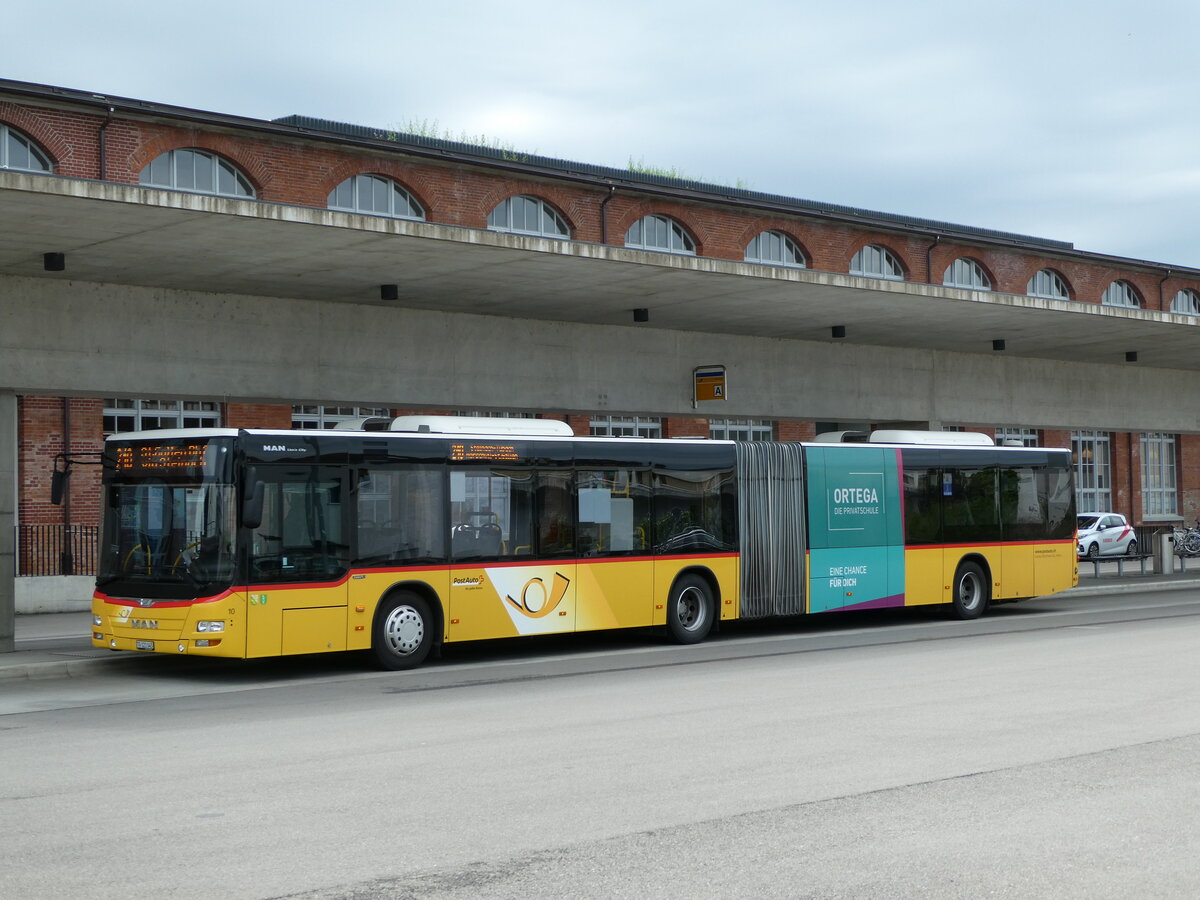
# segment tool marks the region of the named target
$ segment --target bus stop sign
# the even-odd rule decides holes
[[[726,371],[724,366],[703,366],[694,369],[694,391],[693,396],[694,404],[703,401],[723,400],[727,399]]]

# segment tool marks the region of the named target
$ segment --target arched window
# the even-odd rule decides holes
[[[1050,269],[1044,269],[1037,272],[1029,281],[1027,287],[1027,296],[1050,299],[1069,299],[1069,291],[1063,278],[1056,272]]]
[[[751,240],[745,251],[745,258],[747,262],[802,268],[806,265],[804,256],[794,241],[779,231],[764,231]]]
[[[983,290],[991,290],[991,284],[990,279],[980,264],[973,260],[965,257],[954,260],[946,270],[943,277],[943,282],[945,286]]]
[[[424,220],[425,212],[408,191],[390,179],[376,175],[360,174],[346,179],[331,192],[328,199],[328,207],[335,210],[391,217]]]
[[[0,124],[0,169],[6,169],[31,172],[50,172],[52,167],[48,157],[25,135],[9,126]]]
[[[142,185],[230,197],[255,197],[255,192],[248,179],[229,162],[208,151],[193,149],[177,149],[163,153],[142,170],[139,181]]]
[[[557,238],[568,238],[570,234],[569,229],[565,221],[556,211],[543,201],[535,197],[523,195],[508,198],[500,202],[487,217],[488,228],[493,230],[543,236]]]
[[[1195,315],[1200,315],[1200,294],[1193,290],[1185,289],[1177,292],[1173,300],[1170,311],[1176,313],[1181,313]]]
[[[695,255],[695,243],[681,225],[668,217],[657,215],[648,215],[631,226],[625,236],[625,246],[629,248],[663,251],[680,254]]]
[[[904,274],[903,269],[898,260],[886,249],[878,245],[867,245],[858,251],[854,256],[850,265],[850,274],[892,280],[904,280]]]
[[[1141,305],[1136,290],[1127,282],[1118,280],[1111,283],[1105,291],[1102,297],[1102,304],[1112,306],[1131,308],[1137,308]]]

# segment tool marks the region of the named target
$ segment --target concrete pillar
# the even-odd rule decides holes
[[[15,618],[15,552],[17,444],[17,406],[15,393],[9,390],[0,390],[0,652],[12,652],[14,648]]]

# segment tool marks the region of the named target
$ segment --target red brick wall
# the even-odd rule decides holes
[[[51,503],[51,476],[56,455],[65,452],[63,421],[64,403],[69,405],[70,433],[70,454],[80,456],[100,451],[103,445],[102,424],[102,400],[20,396],[18,400],[18,479],[21,486],[18,499],[18,520],[20,524],[64,524],[65,505],[57,507]],[[72,466],[69,484],[71,525],[95,525],[99,523],[100,495],[100,466],[81,464]]]
[[[788,420],[776,422],[775,436],[778,441],[813,441],[816,436],[815,422],[807,421]]]
[[[224,412],[223,425],[233,428],[249,428],[290,429],[292,422],[292,409],[290,405],[226,403]]]
[[[518,193],[538,196],[560,211],[577,240],[622,245],[626,229],[645,214],[663,214],[678,220],[695,238],[698,255],[740,261],[750,240],[763,230],[778,229],[798,243],[813,269],[847,273],[852,255],[868,243],[880,244],[892,252],[904,268],[907,280],[940,284],[946,267],[958,257],[973,258],[987,271],[997,291],[1024,295],[1029,278],[1041,268],[1052,268],[1065,278],[1072,299],[1096,303],[1112,280],[1125,279],[1137,289],[1146,308],[1167,309],[1179,288],[1200,289],[1200,278],[1163,277],[1162,273],[1119,269],[1098,260],[1055,256],[1045,250],[971,245],[960,241],[934,241],[931,236],[857,227],[812,215],[787,216],[728,205],[643,196],[624,186],[611,195],[607,188],[514,174],[487,166],[437,161],[380,150],[358,150],[328,142],[258,134],[252,131],[133,119],[121,113],[104,128],[106,179],[135,185],[143,168],[164,151],[195,146],[219,154],[232,162],[249,178],[261,200],[324,208],[331,190],[354,173],[375,173],[394,178],[415,196],[431,222],[485,228],[488,213],[503,199]],[[59,109],[0,101],[0,119],[27,134],[49,154],[57,174],[90,179],[101,178],[98,147],[105,116],[101,111]]]

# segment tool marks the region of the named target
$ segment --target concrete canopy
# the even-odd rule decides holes
[[[630,325],[634,308],[649,309],[648,329],[830,342],[832,325],[845,325],[848,344],[992,355],[992,340],[1004,339],[1006,356],[1085,364],[1118,364],[1136,350],[1139,366],[1200,371],[1200,317],[855,277],[842,274],[665,254],[431,224],[49,176],[0,171],[0,275],[361,304],[594,325]],[[43,253],[66,253],[65,272],[43,272]],[[381,301],[380,284],[397,284],[399,300]]]

